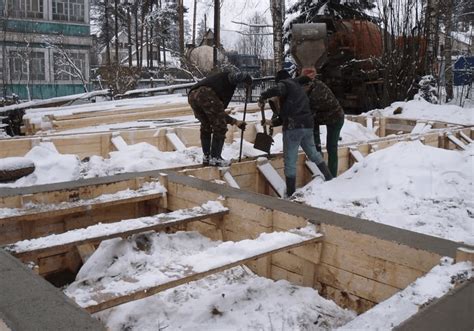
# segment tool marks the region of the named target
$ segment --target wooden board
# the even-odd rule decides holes
[[[28,248],[23,248],[17,243],[5,246],[3,248],[25,261],[31,259],[35,260],[40,256],[51,255],[71,249],[73,247],[86,244],[97,244],[104,240],[120,237],[124,238],[134,234],[149,231],[160,231],[172,226],[177,226],[209,218],[221,217],[228,214],[228,210],[217,212],[205,212],[204,209],[198,210],[194,208],[179,211],[179,215],[175,216],[171,213],[159,214],[154,216],[122,221],[113,223],[93,225],[94,233],[86,237],[80,235],[83,229],[73,230],[60,234],[54,235],[54,241],[50,240],[48,244],[42,245],[34,245],[39,240],[31,240]],[[127,222],[127,231],[120,230],[120,227]],[[105,235],[98,235],[104,231],[108,233]],[[48,239],[48,237],[38,239],[41,240]],[[119,230],[111,229],[115,227]]]
[[[209,275],[217,273],[248,262],[253,260],[258,259],[280,252],[307,244],[319,241],[321,237],[302,236],[300,241],[290,244],[273,245],[273,248],[260,253],[253,254],[244,258],[237,258],[228,263],[216,262],[214,266],[206,270],[198,272],[193,271],[192,267],[183,266],[182,270],[188,270],[176,279],[171,279],[160,282],[153,286],[138,289],[130,292],[120,293],[121,292],[109,293],[103,292],[99,289],[95,289],[93,293],[90,293],[90,299],[98,303],[83,306],[88,312],[93,313],[107,309],[124,303],[141,299],[155,294],[167,289],[201,279]],[[131,279],[130,282],[136,282],[136,280]],[[125,280],[121,280],[123,283]]]

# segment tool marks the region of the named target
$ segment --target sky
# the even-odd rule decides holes
[[[226,49],[233,48],[241,35],[233,30],[242,31],[244,26],[237,24],[231,22],[234,21],[247,23],[252,16],[257,13],[266,19],[268,24],[271,24],[271,13],[269,7],[269,0],[221,0],[221,41]],[[214,2],[213,0],[198,0],[197,19],[196,26],[204,16],[207,15],[207,26],[213,30]],[[184,0],[184,5],[188,8],[187,19],[192,28],[192,20],[194,1],[192,0]],[[288,8],[297,1],[295,0],[286,0],[286,8]]]

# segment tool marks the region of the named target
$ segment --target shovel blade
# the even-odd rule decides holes
[[[254,144],[254,148],[265,152],[269,154],[270,154],[270,150],[272,143],[273,145],[273,140],[272,136],[269,135],[264,133],[257,133]]]

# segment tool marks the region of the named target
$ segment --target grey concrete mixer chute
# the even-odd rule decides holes
[[[297,64],[301,69],[308,68],[320,68],[327,60],[327,48],[328,43],[327,36],[327,28],[325,23],[305,23],[301,24],[292,24],[292,30],[291,53]]]

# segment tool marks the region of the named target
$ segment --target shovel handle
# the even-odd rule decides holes
[[[265,123],[265,116],[264,105],[260,107],[262,119],[262,122]],[[267,135],[267,129],[265,124],[262,125],[264,133]]]

